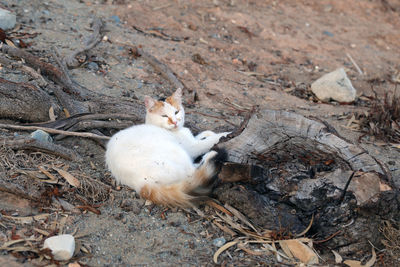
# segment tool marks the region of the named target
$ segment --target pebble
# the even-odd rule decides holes
[[[317,98],[323,101],[327,101],[334,100],[341,103],[350,103],[354,101],[356,96],[356,89],[353,87],[351,82],[348,78],[344,69],[340,67],[339,69],[324,75],[317,80],[311,85],[311,89],[313,93],[317,96]]]
[[[98,64],[94,62],[90,62],[87,64],[87,68],[91,70],[97,71],[99,68]]]
[[[334,35],[334,34],[328,31],[323,31],[323,34],[329,36],[329,37],[333,37]]]
[[[16,15],[7,10],[0,8],[0,28],[4,30],[14,29],[16,22]]]
[[[219,237],[221,238],[215,238],[213,241],[213,245],[217,247],[222,247],[226,242],[225,238],[223,237]]]
[[[46,132],[42,130],[37,130],[33,132],[32,132],[30,136],[34,139],[41,142],[52,142],[53,140],[51,136]]]
[[[51,251],[53,255],[55,260],[64,261],[66,261],[72,258],[75,248],[75,240],[73,236],[69,234],[65,234],[63,235],[53,236],[49,238],[46,239],[44,243],[43,248],[49,248]]]
[[[112,18],[111,19],[115,21],[113,22],[120,23],[121,22],[120,18],[118,16],[114,15],[110,17]]]

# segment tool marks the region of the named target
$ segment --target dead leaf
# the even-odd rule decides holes
[[[33,216],[21,217],[17,217],[4,215],[1,217],[13,220],[19,223],[26,224],[32,223],[34,221],[43,220],[49,217],[51,215],[46,213],[47,214],[41,214]]]
[[[392,146],[396,148],[400,149],[400,144],[394,144],[393,142]]]
[[[237,244],[239,242],[235,240],[236,241],[232,241],[227,243],[218,249],[215,253],[213,257],[213,260],[215,264],[218,264],[218,258],[221,253],[231,247]]]
[[[293,239],[289,240],[280,240],[280,245],[282,241],[288,248],[294,257],[301,261],[302,263],[309,264],[318,264],[319,262],[318,256],[316,254],[311,248],[303,243],[297,239]]]
[[[14,245],[15,244],[27,241],[39,241],[42,239],[40,238],[38,239],[33,237],[29,237],[31,238],[23,239],[9,241],[3,244],[0,248],[0,250],[9,250],[10,246]]]
[[[292,259],[293,257],[292,253],[291,252],[289,247],[288,247],[286,242],[283,241],[285,240],[280,240],[279,242],[280,246],[283,251],[288,257]]]
[[[335,263],[340,264],[338,263],[342,263],[343,259],[340,254],[333,250],[331,250],[335,257]]]
[[[49,115],[50,121],[54,121],[56,120],[56,116],[55,115],[53,106],[52,105],[49,109]]]
[[[254,232],[258,233],[257,229],[251,224],[243,214],[228,204],[227,203],[223,206],[233,214],[239,219],[251,228]]]
[[[234,231],[223,225],[222,225],[215,220],[213,220],[212,223],[216,225],[219,228],[226,233],[230,234],[231,236],[235,236],[237,235]]]
[[[14,43],[10,40],[9,39],[5,39],[5,43],[11,47],[16,48],[17,48]]]
[[[57,168],[53,167],[53,169],[57,171],[70,185],[79,188],[80,186],[80,181],[71,174],[68,172],[64,170]]]
[[[239,242],[238,247],[241,251],[242,250],[251,255],[260,256],[266,255],[267,254],[266,251],[257,250],[257,251],[246,248],[244,244],[240,243]]]
[[[376,261],[376,254],[373,246],[372,249],[372,256],[370,260],[364,265],[362,266],[365,267],[372,267]]]
[[[342,262],[348,266],[353,267],[362,267],[361,263],[360,261],[352,260],[344,260],[346,261]]]
[[[379,181],[380,192],[381,191],[389,191],[393,189],[388,185]]]
[[[375,264],[376,260],[376,254],[374,249],[372,246],[372,256],[370,260],[364,265],[362,265],[360,261],[352,260],[347,260],[343,262],[345,264],[351,267],[371,267]]]
[[[48,183],[52,183],[54,184],[58,182],[58,179],[44,168],[43,166],[38,166],[38,168],[40,171],[41,172],[47,176],[50,180],[43,180]]]
[[[314,216],[313,214],[309,224],[305,230],[295,236],[298,237],[299,237],[304,235],[308,232],[311,227],[313,223],[314,217]]]
[[[207,200],[206,203],[207,204],[210,206],[211,206],[219,210],[232,217],[233,215],[232,213],[225,208],[214,201],[212,200]]]
[[[49,236],[50,234],[50,233],[44,230],[37,228],[34,227],[33,230],[45,236]]]
[[[63,110],[67,119],[68,118],[71,116],[69,111],[65,108]]]
[[[73,262],[75,263],[70,263],[69,262],[68,267],[81,267],[81,265],[77,262]]]

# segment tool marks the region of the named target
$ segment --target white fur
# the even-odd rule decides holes
[[[145,184],[150,185],[158,184],[167,185],[172,184],[191,179],[196,169],[197,165],[193,164],[193,160],[186,151],[179,143],[175,136],[169,131],[153,125],[138,125],[126,129],[119,132],[113,136],[107,145],[106,156],[106,164],[119,184],[127,185],[139,192]],[[204,156],[203,160],[208,160],[211,156],[215,156],[215,152],[211,151]],[[210,173],[214,172],[211,169]]]
[[[184,181],[190,181],[193,177],[197,167],[203,164],[207,164],[210,159],[216,155],[215,151],[208,152],[217,143],[222,136],[227,136],[228,132],[217,134],[211,131],[205,131],[194,137],[189,129],[183,127],[185,113],[181,104],[179,110],[164,101],[163,107],[154,112],[150,110],[158,103],[150,97],[145,97],[145,103],[147,111],[145,124],[130,127],[115,134],[108,143],[105,157],[107,166],[112,173],[118,183],[126,185],[134,189],[139,192],[144,185],[166,185],[175,184]],[[179,89],[172,95],[178,103],[181,103],[181,92]],[[205,154],[201,163],[197,165],[193,163],[193,159],[203,154]],[[208,164],[207,171],[211,176],[214,172],[214,164]]]

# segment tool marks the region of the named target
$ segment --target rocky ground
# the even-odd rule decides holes
[[[175,89],[143,59],[133,57],[132,46],[138,46],[170,67],[180,80],[197,95],[198,101],[187,106],[188,119],[198,129],[233,129],[239,125],[247,110],[255,105],[272,109],[293,111],[304,116],[313,116],[327,121],[343,136],[357,144],[362,133],[357,130],[357,121],[351,121],[353,114],[368,111],[375,92],[380,100],[386,92],[392,92],[399,82],[400,24],[400,6],[397,1],[233,1],[63,1],[59,0],[41,1],[0,1],[0,6],[13,11],[17,16],[17,27],[6,32],[15,39],[19,36],[28,46],[27,50],[53,64],[50,48],[57,47],[63,56],[80,47],[82,40],[91,33],[90,23],[94,17],[102,18],[106,24],[106,32],[102,42],[90,50],[91,56],[81,67],[70,70],[71,78],[94,92],[116,97],[142,100],[145,95],[162,97],[170,94]],[[31,165],[13,162],[7,163],[25,170],[37,170],[36,163],[58,166],[69,165],[69,171],[79,177],[89,176],[112,186],[110,193],[94,202],[97,214],[87,210],[79,214],[59,212],[52,207],[46,211],[36,207],[30,202],[2,192],[0,208],[4,216],[27,216],[47,212],[52,214],[47,221],[34,225],[49,232],[60,228],[60,218],[64,218],[62,232],[75,233],[81,249],[73,261],[92,266],[131,266],[142,265],[165,266],[176,265],[193,266],[212,265],[218,237],[229,241],[233,238],[193,211],[167,210],[160,207],[147,206],[128,189],[117,190],[104,166],[104,149],[88,139],[68,138],[60,142],[73,148],[86,159],[81,163],[67,162],[54,158],[34,158]],[[323,75],[343,66],[357,93],[357,100],[350,104],[318,101],[310,90],[311,84]],[[400,153],[399,146],[366,136],[359,144],[388,168],[396,185],[400,188]],[[274,256],[250,255],[241,250],[232,249],[220,255],[219,262],[225,265],[248,265],[277,264]],[[2,243],[10,240],[10,235],[30,236],[32,229],[25,225],[18,225],[13,231],[11,221],[1,221],[0,239]],[[29,260],[30,252],[12,253],[17,258],[11,258],[3,249],[1,260],[27,265],[43,265],[38,259]],[[38,83],[19,71],[4,67],[0,68],[0,77],[17,82]],[[15,130],[1,130],[3,136],[13,135]],[[333,255],[322,260],[325,264],[334,262]],[[200,207],[201,211],[209,213],[209,207]],[[24,158],[17,154],[14,159]]]

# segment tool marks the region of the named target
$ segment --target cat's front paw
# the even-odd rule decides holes
[[[224,133],[220,133],[221,137],[226,137],[233,132],[222,132]]]
[[[196,138],[197,139],[199,140],[203,140],[209,137],[214,136],[215,136],[215,133],[211,131],[207,130],[208,131],[204,131],[197,135]]]

